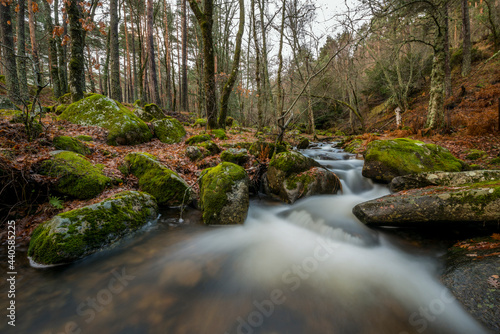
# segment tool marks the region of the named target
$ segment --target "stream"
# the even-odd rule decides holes
[[[200,212],[188,210],[180,223],[176,210],[165,211],[157,222],[148,224],[134,235],[115,244],[110,248],[69,265],[39,268],[31,266],[26,256],[27,245],[17,248],[16,327],[8,326],[4,315],[0,325],[0,333],[112,333],[224,334],[229,333],[259,334],[350,333],[406,334],[411,333],[485,333],[481,326],[465,312],[449,291],[439,282],[440,264],[436,257],[418,251],[415,247],[402,247],[383,232],[367,228],[355,218],[351,211],[355,204],[389,194],[388,189],[360,176],[363,162],[329,144],[320,144],[300,152],[315,159],[340,177],[343,188],[343,194],[309,197],[289,206],[265,200],[252,200],[247,220],[243,226],[209,227],[202,225]],[[7,272],[6,247],[2,246],[0,264],[3,273]],[[7,285],[4,279],[0,284],[4,314]]]

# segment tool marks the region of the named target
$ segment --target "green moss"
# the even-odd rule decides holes
[[[140,189],[154,196],[157,200],[159,204],[172,205],[186,204],[191,198],[192,194],[188,189],[188,185],[178,174],[161,164],[155,156],[147,153],[130,153],[125,158],[125,162],[127,166],[128,172],[138,177]]]
[[[491,164],[495,164],[496,165],[500,164],[500,157],[496,157],[498,158],[494,158],[488,162]]]
[[[297,188],[299,182],[303,185],[303,189],[307,189],[309,184],[313,181],[314,181],[314,178],[309,171],[307,171],[297,174],[293,174],[289,176],[286,180],[286,188],[289,190],[293,190]]]
[[[500,181],[496,180],[497,181],[488,181],[465,185],[464,186],[464,191],[458,194],[453,196],[461,205],[470,205],[476,213],[476,214],[480,215],[485,212],[485,207],[490,203],[499,199],[500,199]]]
[[[58,102],[62,105],[67,105],[71,104],[71,93],[67,93],[59,97]]]
[[[206,141],[202,142],[195,145],[197,146],[204,149],[210,153],[212,155],[214,155],[220,153],[220,148],[212,141]]]
[[[89,206],[62,213],[37,227],[32,234],[28,252],[28,256],[38,263],[47,264],[54,264],[68,262],[78,259],[95,252],[118,239],[129,232],[135,230],[156,217],[157,213],[157,207],[153,197],[147,194],[133,191],[126,191],[118,194],[102,202]]]
[[[239,149],[231,148],[222,152],[220,157],[222,161],[229,162],[240,165],[242,165],[247,162],[249,158],[247,149]]]
[[[62,112],[59,118],[78,124],[99,126],[109,130],[107,141],[109,145],[132,145],[146,142],[150,140],[152,135],[147,125],[141,120],[121,104],[113,100],[98,94],[94,94],[86,98],[71,104]]]
[[[66,110],[68,106],[67,104],[63,104],[58,106],[57,106],[55,110],[55,114],[57,115],[61,115]]]
[[[355,139],[347,144],[344,148],[344,152],[345,151],[349,153],[358,153],[358,151],[362,146],[362,142],[364,142],[360,139]]]
[[[77,139],[67,136],[58,136],[60,137],[55,137],[53,141],[53,145],[56,149],[61,150],[66,150],[78,153],[83,155],[87,155],[91,153],[91,151],[89,147],[88,147]]]
[[[214,129],[210,131],[211,135],[218,139],[223,140],[229,139],[228,138],[224,130],[220,129]]]
[[[49,160],[42,162],[40,170],[40,174],[58,178],[54,189],[61,194],[72,196],[81,199],[87,199],[95,197],[103,191],[107,185],[111,184],[111,179],[103,175],[101,171],[90,163],[84,156],[70,151],[66,151],[57,154]]]
[[[197,127],[197,126],[201,127],[205,127],[207,123],[207,120],[202,118],[198,119],[197,118],[194,124],[193,127]]]
[[[285,175],[289,175],[293,173],[297,174],[306,171],[312,167],[319,165],[315,161],[297,152],[293,151],[289,151],[278,154],[270,161],[269,166],[274,167],[279,170],[285,173]]]
[[[477,160],[487,156],[487,153],[485,151],[474,149],[470,149],[472,150],[468,150],[467,153],[466,159],[471,160]]]
[[[243,168],[235,164],[228,162],[224,162],[215,167],[206,169],[201,173],[200,188],[200,203],[203,214],[203,219],[206,224],[226,224],[218,218],[222,209],[228,202],[227,194],[232,188],[236,181],[247,178],[247,174]]]
[[[81,141],[87,141],[85,142],[93,141],[93,138],[91,136],[87,135],[78,135],[80,136],[76,136],[75,138]]]
[[[192,136],[185,141],[186,144],[188,145],[192,145],[203,142],[212,140],[211,139],[211,137],[207,134],[203,134],[199,135],[196,135]]]
[[[184,128],[180,122],[174,118],[168,116],[162,120],[154,121],[153,123],[155,134],[158,139],[163,143],[172,144],[180,142],[186,134],[186,132]]]
[[[365,163],[363,171],[364,176],[373,178],[378,181],[389,182],[396,176],[426,172],[442,171],[451,172],[457,172],[463,170],[465,165],[462,161],[456,158],[446,149],[434,144],[426,144],[422,142],[405,138],[390,140],[377,140],[368,144],[365,156]]]
[[[22,111],[9,109],[0,109],[0,117],[5,119],[15,117],[22,117],[23,114]]]

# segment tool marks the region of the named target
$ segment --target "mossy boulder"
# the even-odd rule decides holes
[[[306,138],[302,138],[297,145],[297,149],[306,149],[308,148],[310,143],[308,139]]]
[[[152,135],[147,124],[137,117],[121,104],[107,97],[97,94],[93,95],[71,104],[60,114],[59,118],[78,124],[85,125],[99,126],[108,130],[107,143],[110,145],[133,145],[143,143],[149,141]]]
[[[212,140],[211,139],[210,135],[206,134],[202,134],[198,135],[195,135],[188,138],[185,142],[188,145],[192,145],[203,142],[208,141]]]
[[[287,203],[293,203],[301,198],[319,194],[334,194],[341,189],[340,181],[335,174],[322,167],[314,160],[294,151],[288,151],[276,155],[270,162],[266,176],[267,192],[271,195],[278,198]]]
[[[53,139],[53,145],[56,149],[61,150],[65,150],[70,151],[81,154],[82,155],[87,155],[91,153],[91,149],[86,145],[79,140],[75,138],[67,136],[58,136]]]
[[[402,138],[391,140],[376,140],[368,144],[365,154],[365,163],[362,171],[362,175],[380,183],[388,183],[395,177],[410,174],[441,171],[450,172],[458,172],[463,170],[466,165],[460,160],[455,157],[446,149],[437,145],[431,144],[426,144],[420,141]]]
[[[0,109],[13,110],[21,110],[6,96],[0,96]]]
[[[89,142],[94,140],[93,139],[91,136],[87,135],[79,135],[75,137],[77,139],[81,141]]]
[[[246,163],[249,159],[248,151],[247,150],[243,148],[244,149],[229,148],[229,149],[222,152],[220,157],[222,161],[229,162],[239,165],[242,165]]]
[[[19,110],[7,109],[0,109],[0,118],[5,119],[12,119],[17,118],[22,119],[23,117],[23,112]]]
[[[203,222],[208,225],[217,224],[221,225],[238,224],[244,223],[247,215],[249,204],[249,179],[244,169],[240,166],[228,162],[224,162],[215,167],[206,169],[202,173],[200,183],[200,203],[203,214]]]
[[[444,172],[411,174],[394,178],[389,185],[391,191],[396,192],[410,189],[421,188],[432,186],[444,186],[453,187],[467,184],[491,181],[500,181],[500,170],[472,170],[474,171],[456,172],[454,173]]]
[[[205,127],[207,123],[207,120],[203,118],[198,118],[200,119],[196,119],[195,124],[194,122],[193,127]]]
[[[225,140],[228,139],[228,138],[224,130],[220,129],[214,129],[210,131],[211,135],[216,138],[221,140]]]
[[[465,158],[469,160],[477,160],[482,158],[487,157],[487,153],[485,151],[474,149],[473,149],[466,151],[467,155]]]
[[[192,161],[197,161],[203,159],[205,156],[205,150],[202,149],[202,148],[195,146],[188,146],[185,151],[186,156]]]
[[[58,100],[59,104],[63,105],[67,105],[71,104],[72,100],[71,99],[71,93],[66,93],[58,98]]]
[[[133,105],[136,107],[133,112],[137,116],[142,120],[146,122],[150,122],[154,120],[160,120],[165,118],[166,116],[162,109],[160,108],[155,104],[151,103],[152,104],[147,104],[142,107],[138,105]]]
[[[154,196],[157,200],[158,204],[172,206],[186,204],[193,198],[188,184],[175,172],[169,169],[165,166],[153,155],[146,153],[130,153],[125,158],[125,165],[128,172],[134,175],[138,178],[140,189]]]
[[[59,193],[81,199],[89,199],[95,197],[101,193],[107,186],[111,184],[112,180],[104,175],[99,167],[93,165],[90,161],[80,154],[68,151],[63,151],[56,154],[49,159],[42,162],[39,171],[40,174],[58,178],[55,184],[55,190]]]
[[[276,146],[276,154],[280,153],[285,152],[287,151],[287,147],[283,144],[277,144],[277,146],[273,143],[262,141],[257,141],[252,144],[249,149],[249,153],[257,157],[264,158],[268,158],[270,159],[274,153]]]
[[[475,225],[480,226],[486,225],[497,226],[500,219],[500,180],[461,185],[454,187],[442,186],[430,187],[408,190],[359,204],[353,208],[353,214],[365,224],[377,226],[421,226],[425,225],[434,227],[440,224],[455,226]]]
[[[362,143],[364,142],[360,139],[354,139],[346,144],[343,151],[354,154],[359,152],[362,148]]]
[[[227,117],[225,123],[226,126],[230,128],[234,125],[233,124],[237,125],[235,119],[232,117]]]
[[[110,198],[98,203],[81,208],[59,214],[37,227],[31,236],[28,254],[35,262],[43,264],[56,264],[72,262],[96,252],[111,244],[150,221],[155,220],[158,214],[158,209],[155,199],[151,195],[135,191],[126,191],[117,194]]]
[[[196,144],[196,146],[197,146],[204,149],[210,154],[207,155],[212,155],[219,154],[221,151],[219,147],[212,141],[206,141]]]
[[[187,134],[183,126],[177,119],[167,116],[166,118],[152,122],[154,129],[155,135],[161,142],[169,144],[179,143],[183,138]]]

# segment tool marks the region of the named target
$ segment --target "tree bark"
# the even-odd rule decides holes
[[[60,94],[63,95],[68,92],[68,86],[66,56],[66,47],[62,45],[62,40],[60,36],[55,36],[58,55],[59,69],[58,67],[60,86]],[[59,26],[59,0],[54,0],[54,21],[56,26]],[[65,35],[67,31],[67,24],[63,18],[63,29]],[[66,15],[64,12],[64,16]]]
[[[84,98],[84,47],[85,43],[84,38],[84,31],[80,19],[82,19],[82,15],[80,7],[77,0],[66,1],[66,10],[69,22],[69,32],[71,40],[71,57],[69,61],[69,88],[71,95],[72,103]]]
[[[257,132],[261,131],[263,127],[263,123],[262,100],[261,84],[260,71],[260,50],[257,32],[256,25],[255,4],[255,0],[252,0],[251,4],[253,28],[253,35],[255,50],[255,56],[256,60],[255,67],[255,73],[257,102],[258,122],[258,127]]]
[[[166,83],[165,87],[166,91],[166,107],[167,111],[172,109],[172,99],[171,84],[170,61],[170,39],[169,26],[167,6],[166,0],[163,1],[164,9],[164,14],[165,34],[164,38],[165,48],[165,56],[166,78]]]
[[[53,26],[51,13],[52,11],[50,5],[47,1],[42,1],[43,5],[45,18],[44,19],[45,30],[46,30],[48,41],[50,72],[53,87],[54,97],[58,98],[62,95],[61,92],[59,76],[57,50],[56,41],[53,36],[54,24]]]
[[[36,39],[36,33],[35,20],[32,0],[28,0],[27,5],[28,5],[29,27],[30,36],[34,68],[36,81],[36,86],[42,86],[42,73],[40,67],[40,63],[38,51],[38,45]]]
[[[282,55],[283,45],[284,30],[286,15],[286,0],[282,0],[282,19],[280,29],[280,38],[278,55],[279,65],[278,63],[277,84],[277,107],[278,127],[281,129],[280,134],[283,134],[285,129],[284,125],[285,123],[283,109],[283,94],[282,79],[283,57]],[[281,138],[278,138],[278,142],[281,142],[283,139],[281,135]]]
[[[224,129],[227,115],[228,111],[228,104],[232,89],[236,80],[238,75],[240,59],[241,51],[242,37],[244,32],[245,20],[244,4],[244,0],[239,0],[240,11],[239,26],[236,38],[235,53],[231,73],[223,89],[221,96],[221,101],[219,119],[219,127]]]
[[[25,28],[25,0],[19,0],[18,3],[19,9],[17,13],[17,71],[19,83],[19,88],[20,98],[24,101],[28,101],[29,97],[27,78],[27,67],[26,54],[25,47],[26,49]],[[3,17],[2,20],[3,23]]]
[[[105,61],[103,69],[103,95],[108,96],[110,95],[109,90],[109,70],[110,50],[110,33],[108,28],[108,32],[106,42],[106,54]]]
[[[157,105],[161,104],[160,98],[158,90],[158,85],[156,68],[155,57],[154,45],[153,32],[153,0],[147,0],[147,42],[149,69],[149,82],[152,102]]]
[[[462,68],[461,75],[465,77],[470,73],[471,67],[471,42],[470,25],[470,21],[468,4],[468,0],[461,0],[462,18],[462,23],[463,45],[463,51]]]
[[[207,119],[207,127],[210,129],[217,128],[217,108],[215,82],[215,62],[213,40],[212,32],[213,26],[213,0],[203,0],[203,4],[204,12],[201,11],[196,0],[189,0],[190,6],[194,13],[201,30],[203,43],[203,68],[204,76],[205,100]]]
[[[122,98],[120,80],[120,64],[119,49],[118,20],[118,0],[110,0],[110,66],[110,80],[111,98],[121,102]]]
[[[181,95],[181,109],[185,111],[189,111],[188,98],[188,91],[187,68],[187,37],[188,33],[187,28],[187,13],[186,0],[182,0],[182,17],[181,21],[182,39],[182,72]]]

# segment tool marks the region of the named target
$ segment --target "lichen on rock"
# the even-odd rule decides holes
[[[215,167],[209,168],[204,170],[201,175],[200,186],[200,203],[203,214],[203,220],[206,225],[219,224],[225,225],[232,224],[241,224],[245,221],[249,205],[249,181],[248,176],[242,167],[232,163],[224,162]]]
[[[101,193],[112,181],[109,177],[105,176],[99,168],[93,165],[90,161],[80,154],[68,151],[63,151],[54,155],[51,159],[43,161],[40,167],[39,174],[46,175],[57,178],[54,189],[59,193],[81,199],[89,199],[94,197]]]
[[[187,183],[175,172],[169,169],[165,166],[153,155],[146,153],[130,153],[125,158],[125,164],[128,172],[136,176],[139,181],[139,188],[144,191],[154,196],[157,200],[159,204],[171,206],[186,204],[192,199],[192,194]]]
[[[67,263],[79,259],[96,252],[116,241],[132,231],[136,230],[148,222],[156,219],[158,212],[156,201],[151,195],[135,191],[126,191],[117,194],[110,198],[98,203],[59,214],[37,227],[31,236],[31,240],[29,245],[28,254],[35,262],[43,264],[52,264]]]
[[[67,106],[58,117],[80,125],[88,125],[99,126],[109,130],[107,139],[108,145],[133,145],[146,142],[151,139],[152,135],[147,125],[140,119],[121,104],[107,97],[98,94],[94,94],[90,96]]]

